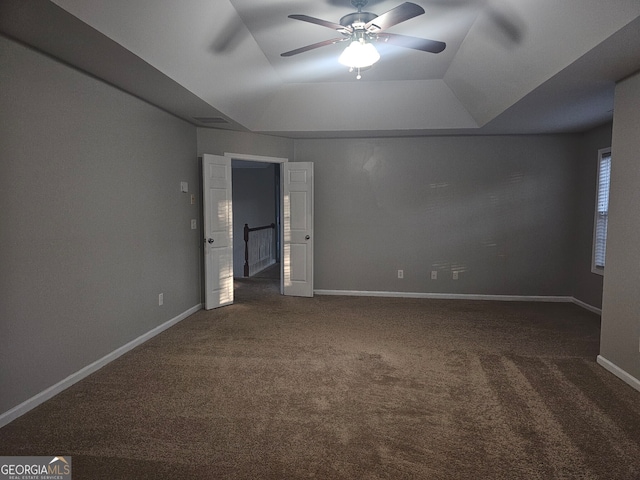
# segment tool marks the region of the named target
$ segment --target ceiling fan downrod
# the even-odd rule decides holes
[[[352,6],[358,10],[358,12],[361,12],[364,7],[368,4],[368,0],[351,0],[351,2]]]

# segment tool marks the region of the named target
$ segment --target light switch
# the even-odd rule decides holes
[[[181,192],[186,193],[188,192],[188,182],[180,182],[180,186]]]
[[[191,205],[195,205],[195,196],[196,195],[192,194],[191,195],[190,201]]]

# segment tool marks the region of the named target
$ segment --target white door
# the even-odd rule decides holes
[[[313,163],[309,162],[284,163],[283,184],[283,246],[282,269],[283,291],[284,295],[312,297],[313,291]]]
[[[205,290],[205,309],[208,310],[233,303],[233,249],[232,226],[232,179],[231,159],[226,157],[204,154],[202,163],[203,173],[204,252]]]

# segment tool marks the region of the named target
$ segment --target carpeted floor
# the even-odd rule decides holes
[[[281,266],[279,262],[278,262],[264,269],[252,276],[252,278],[275,279],[280,279],[280,272]]]
[[[571,304],[556,304],[318,296],[311,299],[279,296],[277,280],[253,278],[237,281],[236,304],[210,312],[200,311],[0,430],[0,455],[72,455],[74,479],[623,479],[640,479],[640,394],[598,366],[599,317]]]

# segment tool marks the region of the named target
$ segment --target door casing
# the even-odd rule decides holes
[[[289,162],[288,158],[274,157],[235,153],[229,152],[225,152],[224,155],[232,160],[240,160],[258,162],[280,164],[280,172],[284,171],[284,164]],[[282,174],[280,180],[281,185],[280,192],[280,199],[278,207],[279,209],[279,219],[283,218],[282,180]],[[283,262],[281,262],[280,269],[280,293],[284,295],[284,285]],[[282,260],[283,256],[283,242],[281,241],[278,255]],[[283,226],[281,223],[280,228],[280,238],[283,239]]]

